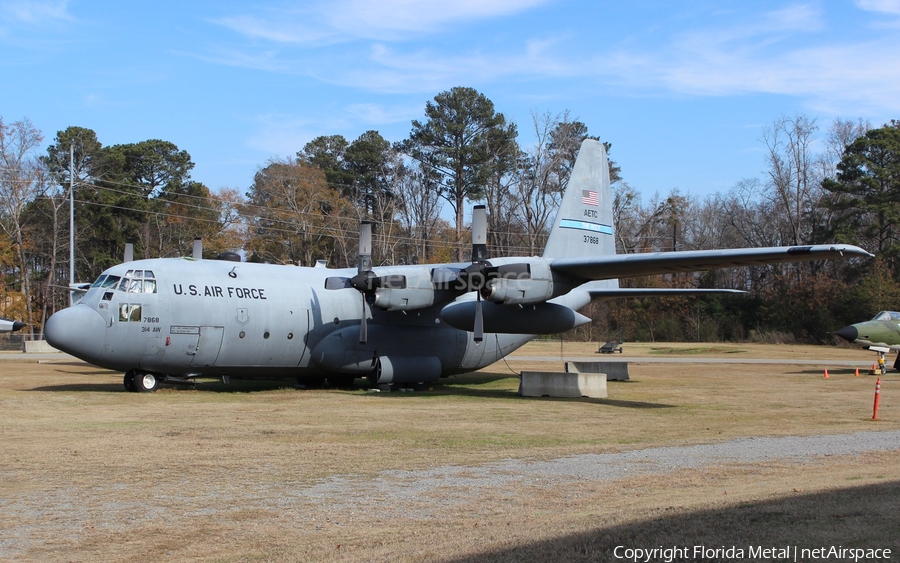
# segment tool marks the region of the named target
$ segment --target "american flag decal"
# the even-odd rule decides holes
[[[582,190],[582,200],[584,205],[598,206],[599,204],[598,192],[594,191],[586,190]]]

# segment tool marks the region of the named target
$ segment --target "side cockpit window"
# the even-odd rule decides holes
[[[141,304],[130,304],[124,303],[119,306],[119,322],[139,322],[141,319],[141,312],[142,308]]]

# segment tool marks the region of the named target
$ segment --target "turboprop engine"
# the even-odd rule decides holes
[[[391,311],[406,311],[430,307],[434,302],[434,289],[431,278],[430,270],[423,268],[421,272],[412,275],[407,274],[405,278],[405,287],[382,287],[375,290],[374,305],[384,310]]]
[[[542,260],[531,263],[517,265],[521,271],[515,272],[503,275],[503,264],[496,264],[501,275],[489,280],[482,290],[482,294],[486,300],[499,304],[514,305],[521,305],[541,303],[546,301],[554,296],[554,287],[551,271],[548,264]],[[489,262],[493,265],[498,261]]]

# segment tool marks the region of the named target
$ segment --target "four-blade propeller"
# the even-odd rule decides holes
[[[367,340],[367,301],[373,301],[376,289],[383,288],[404,289],[406,285],[406,277],[402,275],[377,276],[372,270],[371,252],[372,246],[372,222],[365,221],[360,224],[359,245],[357,275],[350,278],[340,277],[330,277],[326,279],[325,288],[330,290],[352,288],[360,292],[362,307],[359,340],[360,344],[365,344]]]
[[[482,342],[484,333],[483,300],[491,295],[491,283],[498,278],[509,278],[526,279],[530,277],[530,266],[526,263],[505,264],[496,266],[488,262],[487,249],[487,221],[486,206],[478,205],[473,209],[472,232],[472,264],[457,271],[450,270],[446,268],[437,268],[431,273],[434,284],[446,287],[451,284],[461,291],[476,291],[476,302],[474,326],[474,342]]]

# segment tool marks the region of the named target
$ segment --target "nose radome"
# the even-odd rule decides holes
[[[838,336],[848,341],[848,342],[852,342],[858,338],[859,334],[858,329],[854,325],[850,325],[840,329],[834,333]]]
[[[49,344],[57,349],[89,362],[98,359],[103,347],[105,323],[100,314],[86,305],[79,304],[60,311],[52,315],[47,321],[44,328],[44,334]]]

